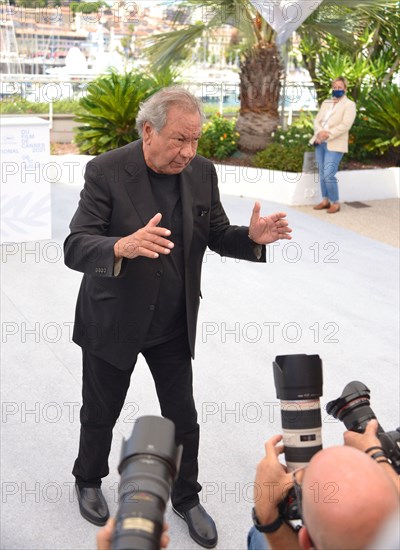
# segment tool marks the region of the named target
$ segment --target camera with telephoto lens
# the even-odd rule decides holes
[[[273,364],[274,381],[277,397],[280,401],[282,428],[286,462],[288,471],[292,471],[308,464],[313,455],[322,449],[320,396],[322,396],[322,362],[319,355],[294,354],[277,356]],[[301,519],[294,489],[291,489],[286,497],[280,504],[279,508],[281,516],[289,520]]]
[[[165,510],[172,486],[178,475],[183,447],[175,445],[175,426],[173,422],[165,418],[153,416],[143,416],[138,419],[136,423],[130,438],[123,441],[120,464],[118,470],[121,476],[119,487],[119,502],[116,520],[116,526],[113,534],[111,546],[112,550],[159,550]]]
[[[348,430],[363,433],[368,422],[376,417],[370,406],[370,390],[366,385],[358,381],[352,381],[345,386],[341,395],[338,399],[330,401],[326,407],[329,414],[343,422]],[[386,455],[396,472],[400,475],[400,428],[394,431],[389,432],[385,432],[378,422],[377,436]]]

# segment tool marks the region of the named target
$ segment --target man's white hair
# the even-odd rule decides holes
[[[136,128],[141,138],[143,134],[143,125],[147,122],[159,133],[166,124],[169,107],[176,106],[187,112],[198,112],[202,121],[205,119],[201,102],[191,93],[181,86],[171,86],[160,90],[141,103],[136,121]]]

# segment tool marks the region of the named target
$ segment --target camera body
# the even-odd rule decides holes
[[[119,487],[119,503],[116,519],[116,527],[113,534],[111,550],[159,550],[165,509],[173,483],[178,475],[183,447],[175,445],[175,425],[168,419],[155,416],[143,416],[138,419],[133,430],[131,437],[123,442],[120,463],[118,470],[121,476]]]

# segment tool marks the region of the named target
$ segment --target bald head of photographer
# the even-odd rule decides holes
[[[253,517],[256,526],[249,532],[248,543],[249,550],[264,550],[268,548],[285,550],[310,549],[323,550],[327,549],[344,550],[378,549],[399,547],[399,478],[387,458],[376,435],[377,421],[371,420],[363,434],[347,431],[344,435],[345,445],[323,449],[314,455],[307,466],[289,474],[278,456],[284,451],[281,435],[272,436],[265,444],[265,455],[258,465],[255,483],[255,501]],[[299,530],[294,529],[291,523],[282,518],[279,509],[279,503],[294,486],[303,525]]]

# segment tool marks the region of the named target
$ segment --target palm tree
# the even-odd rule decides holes
[[[250,2],[241,0],[202,0],[203,13],[207,15],[206,19],[192,24],[181,24],[186,20],[188,11],[199,7],[199,0],[186,0],[181,2],[175,20],[176,30],[156,35],[147,40],[149,58],[156,68],[169,66],[177,59],[190,58],[194,44],[204,35],[223,25],[230,25],[237,28],[242,38],[244,47],[240,67],[240,109],[236,127],[240,134],[239,147],[250,152],[261,150],[271,141],[271,136],[279,122],[278,110],[283,68],[281,57],[276,42],[276,33],[261,16]],[[334,20],[331,16],[332,2],[325,0],[318,9],[318,17],[308,18],[300,28],[303,35],[309,30],[314,40],[319,40],[328,33],[338,37],[350,45],[352,41],[352,27],[361,25],[360,14],[372,16],[382,13],[383,9],[396,9],[398,4],[397,0],[386,0],[383,7],[381,0],[342,0],[336,10]],[[308,67],[313,77],[312,59],[308,59]]]
[[[237,123],[237,129],[240,133],[239,147],[243,150],[254,151],[263,149],[279,121],[278,109],[283,66],[279,52],[275,42],[276,34],[250,3],[237,0],[223,0],[219,2],[212,0],[206,0],[201,3],[205,20],[183,26],[180,22],[188,7],[193,9],[200,6],[197,0],[190,0],[180,3],[182,10],[177,12],[175,19],[180,28],[176,30],[153,36],[147,42],[151,46],[147,49],[151,61],[156,68],[170,65],[178,55],[180,59],[190,56],[193,44],[204,35],[226,24],[237,28],[244,43],[244,49],[240,66],[240,111]]]

